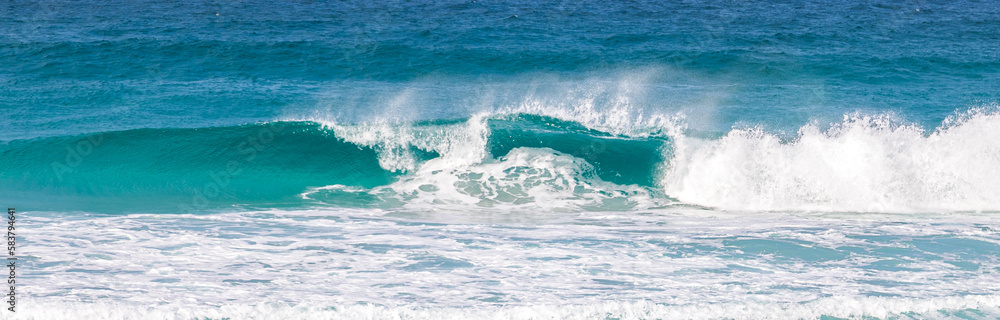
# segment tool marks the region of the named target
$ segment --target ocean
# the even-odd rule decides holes
[[[1000,4],[992,1],[519,1],[470,0],[296,1],[5,0],[0,7],[0,204],[8,207],[9,286],[0,319],[999,319],[1000,306]]]

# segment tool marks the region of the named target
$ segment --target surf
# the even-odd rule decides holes
[[[256,208],[330,206],[391,209],[480,208],[587,210],[648,210],[674,205],[692,205],[721,210],[872,212],[979,212],[1000,210],[1000,197],[995,192],[1000,175],[1000,141],[980,138],[1000,135],[1000,114],[983,107],[950,117],[932,132],[884,114],[851,113],[826,128],[815,122],[802,126],[795,135],[781,135],[756,127],[737,127],[725,133],[706,134],[685,128],[681,116],[648,118],[658,120],[626,126],[609,119],[595,119],[585,112],[523,110],[480,114],[463,119],[345,123],[313,119],[285,120],[223,127],[138,129],[9,141],[0,146],[6,191],[25,203],[56,211],[55,202],[95,211],[192,211],[242,207]],[[106,199],[116,199],[109,208]]]

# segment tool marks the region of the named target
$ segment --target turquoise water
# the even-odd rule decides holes
[[[0,202],[23,213],[25,264],[24,317],[249,318],[253,317],[404,318],[995,318],[1000,315],[997,280],[1000,161],[1000,7],[991,2],[869,1],[856,3],[724,1],[665,2],[471,1],[297,2],[13,1],[0,6]]]

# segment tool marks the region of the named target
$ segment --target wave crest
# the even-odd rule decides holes
[[[842,122],[825,131],[812,124],[802,127],[793,141],[787,142],[758,128],[732,130],[719,140],[678,139],[675,145],[675,155],[661,180],[666,193],[684,202],[731,210],[805,210],[883,212],[942,211],[988,211],[1000,209],[1000,193],[995,192],[1000,185],[1000,138],[1000,113],[978,110],[945,122],[939,129],[927,135],[919,127],[901,124],[887,116],[846,115]]]

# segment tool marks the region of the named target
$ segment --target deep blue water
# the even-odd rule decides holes
[[[688,109],[706,96],[714,96],[718,117],[702,125],[720,132],[739,122],[794,129],[812,119],[834,121],[848,111],[896,112],[904,119],[932,129],[955,110],[997,100],[1000,10],[994,2],[781,2],[725,1],[667,2],[637,1],[602,3],[595,2],[391,1],[368,4],[337,2],[177,2],[9,1],[3,7],[2,82],[5,113],[5,140],[131,128],[232,125],[313,111],[317,104],[342,104],[347,97],[415,87],[429,96],[420,113],[425,118],[460,118],[472,108],[463,100],[474,99],[483,87],[498,83],[572,81],[660,69],[641,83],[651,91],[638,107],[663,111]],[[524,92],[511,87],[510,99],[517,101]]]

